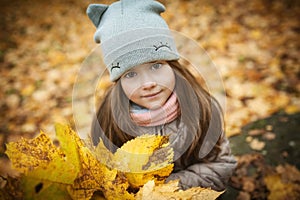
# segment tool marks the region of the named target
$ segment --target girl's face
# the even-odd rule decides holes
[[[164,105],[164,104],[171,94],[175,86],[175,76],[173,70],[167,62],[163,61],[157,61],[139,65],[129,70],[122,75],[121,79],[121,85],[126,95],[130,100],[139,105],[146,108],[151,109],[155,109],[160,107]]]

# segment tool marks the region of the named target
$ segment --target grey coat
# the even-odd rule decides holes
[[[204,187],[208,187],[218,191],[224,190],[236,166],[236,159],[231,153],[229,142],[227,138],[224,133],[221,136],[221,152],[217,155],[216,160],[212,158],[216,156],[211,154],[208,158],[209,162],[195,162],[196,159],[190,158],[188,163],[181,163],[179,158],[189,146],[190,143],[187,141],[192,141],[185,134],[178,136],[178,128],[177,120],[163,126],[151,127],[143,127],[145,133],[150,133],[160,135],[170,135],[170,143],[174,150],[174,156],[175,160],[174,165],[174,169],[172,173],[168,178],[167,181],[176,179],[180,179],[180,185],[182,189],[186,189],[191,187],[195,187],[199,186]],[[206,141],[211,143],[212,141]],[[208,151],[206,155],[209,153]]]

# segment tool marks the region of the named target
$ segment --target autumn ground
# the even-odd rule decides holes
[[[292,147],[291,151],[278,151],[279,156],[297,160],[299,144],[299,137],[290,137],[299,133],[299,114],[300,106],[299,93],[300,87],[299,36],[300,28],[299,24],[300,10],[298,1],[288,0],[247,0],[213,1],[204,0],[196,1],[162,0],[168,11],[163,15],[172,30],[176,30],[197,41],[207,52],[215,64],[222,77],[226,91],[226,114],[227,134],[230,138],[239,161],[239,165],[231,182],[233,198],[240,199],[265,199],[276,190],[285,195],[284,191],[297,191],[299,196],[299,164],[283,160],[278,162],[267,160],[269,149],[280,149],[281,142],[276,147],[271,145],[287,138],[293,138],[287,142]],[[0,96],[0,150],[1,158],[0,173],[3,175],[7,173],[14,174],[7,165],[7,160],[4,154],[5,143],[17,140],[21,137],[32,138],[42,129],[51,134],[55,122],[66,122],[74,126],[72,103],[72,89],[82,62],[96,45],[93,41],[94,28],[84,13],[89,3],[104,3],[113,1],[86,1],[72,0],[60,1],[56,0],[50,1],[35,0],[27,1],[17,0],[13,1],[3,0],[0,3],[1,22],[0,43],[0,83],[1,87]],[[291,125],[295,129],[288,129]],[[235,146],[246,147],[240,149]]]

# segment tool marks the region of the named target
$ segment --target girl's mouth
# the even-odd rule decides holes
[[[157,92],[148,94],[142,96],[145,98],[151,98],[156,96],[162,92],[160,91]]]

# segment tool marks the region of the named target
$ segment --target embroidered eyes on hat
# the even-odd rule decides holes
[[[160,14],[165,11],[165,7],[159,2],[152,0],[121,0],[110,5],[98,4],[91,4],[87,9],[87,14],[97,29],[94,35],[94,42],[101,43],[101,47],[105,64],[109,71],[111,81],[117,80],[124,72],[137,65],[158,60],[178,60],[179,58],[175,43],[168,26]]]

